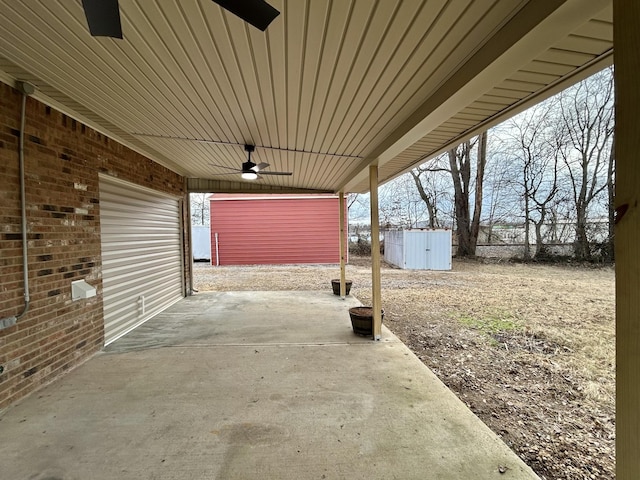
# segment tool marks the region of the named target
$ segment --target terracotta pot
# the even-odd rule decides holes
[[[340,279],[332,279],[331,282],[332,288],[334,295],[340,295]],[[352,284],[352,280],[346,280],[345,283],[345,291],[346,295],[349,295]]]
[[[365,336],[369,336],[373,335],[373,311],[372,307],[364,306],[359,307],[354,307],[349,309],[349,312],[354,333]],[[384,310],[381,310],[381,317],[384,318]]]

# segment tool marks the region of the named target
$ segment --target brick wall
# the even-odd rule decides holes
[[[73,119],[33,99],[28,97],[25,133],[25,156],[28,244],[28,265],[31,300],[29,311],[13,326],[0,331],[0,410],[87,359],[103,346],[102,292],[98,174],[105,173],[154,189],[186,197],[182,177]],[[24,302],[19,177],[19,138],[21,93],[0,82],[0,318],[18,315],[23,310]],[[97,288],[97,297],[71,302],[71,281],[82,278]],[[186,261],[185,270],[188,279],[190,263]],[[188,220],[185,210],[183,227]]]

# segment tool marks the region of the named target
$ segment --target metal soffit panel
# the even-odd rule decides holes
[[[477,128],[548,91],[588,66],[612,55],[611,0],[441,0],[371,1],[269,0],[282,13],[263,34],[207,0],[120,0],[124,40],[90,37],[79,0],[0,0],[0,77],[0,81],[28,80],[37,87],[37,97],[181,174],[200,189],[212,187],[236,191],[310,191],[367,191],[366,167],[374,161],[381,166],[380,180],[387,180]],[[246,160],[243,143],[257,144],[254,161],[270,163],[273,171],[294,171],[292,176],[269,176],[250,184],[228,173]]]
[[[463,110],[453,116],[384,166],[383,175],[397,175],[398,170],[406,171],[408,162],[417,159],[428,159],[447,146],[458,142],[471,131],[478,130],[478,122],[492,125],[503,118],[504,113],[514,114],[531,104],[530,99],[539,100],[555,93],[566,86],[565,80],[570,74],[572,82],[585,77],[607,65],[612,63],[613,28],[611,8],[607,8],[575,31],[563,38],[527,64],[519,69]]]
[[[503,59],[498,59],[486,69],[495,71],[489,83],[475,79],[462,89],[469,87],[471,91],[464,100],[451,108],[438,111],[436,118],[426,122],[425,134],[411,141],[396,154],[379,163],[380,168],[379,179],[383,183],[403,173],[472,136],[522,111],[528,107],[560,91],[564,88],[613,63],[613,27],[611,2],[597,2],[579,5],[575,2],[566,2],[555,13],[526,35],[509,51],[502,55],[509,65],[505,69]],[[349,191],[366,191],[370,187],[365,174],[361,174],[350,183]]]

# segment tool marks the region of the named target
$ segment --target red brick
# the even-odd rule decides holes
[[[177,174],[105,136],[32,98],[28,98],[25,132],[25,157],[28,240],[28,266],[31,303],[29,310],[14,326],[0,331],[0,364],[6,367],[0,378],[0,410],[20,399],[91,357],[103,345],[103,319],[99,203],[99,173],[112,173],[125,180],[186,198],[183,178]],[[0,275],[0,318],[20,314],[24,304],[18,157],[18,141],[21,95],[11,87],[0,82]],[[70,302],[70,283],[72,279],[89,277],[99,293],[95,298],[81,303]],[[88,214],[75,214],[76,207],[88,210]],[[184,270],[187,279],[190,266],[188,261]],[[86,189],[75,189],[74,184],[86,185]]]

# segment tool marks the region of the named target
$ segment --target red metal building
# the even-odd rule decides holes
[[[334,195],[248,195],[214,194],[211,197],[210,223],[211,227],[211,261],[213,265],[272,264],[330,264],[339,263],[339,197]]]

